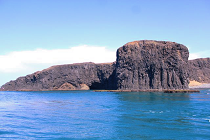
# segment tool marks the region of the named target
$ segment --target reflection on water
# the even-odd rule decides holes
[[[190,95],[183,93],[171,94],[159,92],[135,92],[131,93],[119,93],[119,99],[123,101],[123,103],[120,108],[121,116],[118,123],[125,125],[122,127],[119,127],[118,132],[123,133],[130,139],[134,138],[133,136],[138,139],[150,139],[155,138],[160,139],[169,138],[165,135],[169,134],[171,138],[175,138],[178,136],[173,132],[179,133],[179,137],[185,134],[187,130],[185,126],[189,125],[188,113],[187,115],[186,110],[189,107]],[[124,127],[128,124],[129,124],[129,127]],[[185,105],[186,109],[182,109]]]
[[[210,97],[208,93],[207,95],[207,90],[202,90],[202,92],[193,94],[183,93],[170,94],[166,93],[138,93],[126,94],[117,93],[121,94],[120,99],[125,103],[122,108],[126,108],[122,117],[121,124],[127,120],[132,120],[132,124],[135,125],[131,127],[141,133],[140,135],[138,132],[139,138],[150,138],[148,139],[154,138],[154,136],[158,139],[168,139],[166,134],[170,135],[170,137],[175,139],[178,137],[181,139],[189,139],[193,136],[199,138],[199,137],[206,138],[210,136],[209,134],[210,122],[209,124],[210,112],[209,108],[210,106],[210,101],[209,103]],[[132,116],[129,114],[134,114]]]
[[[171,100],[175,101],[180,100],[189,100],[189,94],[187,93],[179,93],[173,94],[169,93],[157,92],[119,92],[115,94],[117,94],[122,95],[120,96],[121,100],[137,102],[146,101],[144,102],[151,101],[167,101]]]
[[[85,91],[59,91],[37,92],[0,92],[0,139],[38,139],[42,138],[47,139],[67,138],[74,139],[81,139],[85,138],[90,139],[171,139],[206,139],[210,137],[210,115],[209,111],[210,105],[210,97],[209,90],[202,90],[201,93],[195,93],[191,94],[187,93],[177,93],[173,94],[158,92],[121,92],[117,93]]]

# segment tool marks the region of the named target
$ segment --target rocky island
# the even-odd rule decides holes
[[[117,51],[117,55],[116,62],[96,64],[91,62],[87,63],[70,64],[53,66],[49,68],[34,73],[23,77],[20,77],[13,81],[7,83],[1,87],[1,90],[14,91],[26,91],[33,90],[31,91],[50,90],[87,90],[91,89],[116,90],[153,90],[176,89],[188,89],[189,80],[195,80],[201,82],[210,82],[209,78],[210,76],[210,59],[201,59],[190,61],[188,61],[189,53],[188,48],[184,45],[173,42],[165,41],[142,40],[138,41],[130,42],[121,47]]]

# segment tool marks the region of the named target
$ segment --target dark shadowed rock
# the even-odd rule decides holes
[[[128,43],[123,46],[117,50],[117,58],[116,63],[104,64],[85,63],[54,66],[44,70],[28,75],[24,77],[21,77],[14,81],[11,81],[2,86],[2,90],[83,90],[94,89],[117,90],[115,89],[123,90],[132,89],[130,90],[147,89],[187,89],[189,81],[188,78],[188,72],[187,65],[189,53],[187,48],[183,45],[174,42],[158,41],[142,40],[144,41],[136,41]]]
[[[178,43],[161,41],[156,41],[144,40],[142,41],[136,41],[128,43],[123,46],[117,50],[116,73],[116,79],[118,89],[174,89],[184,89],[188,88],[188,82],[187,65],[189,53],[187,47]]]
[[[201,59],[189,60],[189,77],[190,81],[193,81],[194,80],[201,83],[210,83],[210,58],[199,58]]]

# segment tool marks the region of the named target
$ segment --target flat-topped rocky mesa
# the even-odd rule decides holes
[[[189,54],[188,48],[185,46],[174,42],[158,41],[152,41],[144,40],[142,41],[136,41],[128,43],[123,46],[117,50],[116,73],[116,77],[117,85],[118,89],[187,89],[189,81],[188,80],[187,65]]]
[[[51,67],[42,71],[36,72],[32,74],[25,76],[9,82],[2,86],[1,90],[84,90],[93,89],[116,90],[123,90],[154,89],[188,89],[189,79],[188,68],[188,59],[189,53],[188,49],[184,45],[173,42],[161,41],[145,40],[141,40],[128,43],[121,47],[117,51],[117,57],[116,62],[104,64],[84,63],[76,64],[60,65]]]

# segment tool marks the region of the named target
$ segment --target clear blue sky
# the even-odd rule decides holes
[[[190,47],[190,52],[195,53],[199,53],[206,57],[210,56],[210,0],[0,0],[0,56],[3,56],[15,51],[35,50],[38,48],[50,50],[55,49],[67,49],[67,48],[81,45],[98,46],[104,46],[108,49],[114,51],[125,43],[136,40],[148,39],[149,40],[161,40],[172,41],[180,43]],[[8,81],[9,77],[13,79],[28,73],[22,73],[22,75],[17,75],[21,73],[0,73],[0,77],[4,81],[0,81],[0,85]]]

